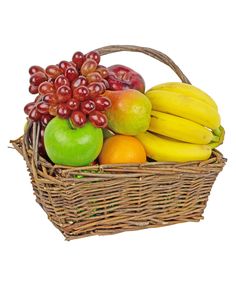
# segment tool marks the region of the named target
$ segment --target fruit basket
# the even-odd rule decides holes
[[[27,125],[23,136],[11,142],[14,147],[23,157],[29,170],[34,193],[37,201],[46,213],[49,219],[62,233],[67,240],[94,235],[107,235],[127,231],[155,227],[159,227],[189,221],[198,221],[203,219],[203,214],[211,190],[217,176],[224,167],[226,160],[218,150],[212,149],[210,157],[203,161],[172,162],[168,161],[154,161],[149,159],[149,162],[141,163],[111,164],[98,164],[86,166],[67,166],[54,164],[39,154],[39,146],[40,126],[38,122],[29,121]],[[126,45],[116,45],[100,48],[96,50],[101,56],[111,53],[122,51],[141,52],[156,59],[170,67],[177,75],[183,83],[190,84],[188,79],[179,68],[167,55],[150,48]],[[29,128],[32,132],[30,139]]]

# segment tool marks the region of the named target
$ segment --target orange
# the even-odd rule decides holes
[[[114,136],[107,138],[104,143],[103,146],[102,150],[99,156],[99,160],[100,164],[126,163],[142,163],[146,162],[146,153],[144,148],[141,142],[136,138],[132,136],[120,135],[114,135]]]

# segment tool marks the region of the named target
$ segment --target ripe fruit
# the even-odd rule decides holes
[[[58,88],[56,93],[57,95],[58,102],[66,102],[70,99],[72,95],[71,88],[68,86],[66,85],[64,85]]]
[[[161,112],[155,111],[151,111],[152,116],[149,128],[149,131],[153,132],[175,139],[191,143],[200,144],[207,144],[212,141],[216,141],[220,138],[213,135],[212,131],[205,127],[192,121],[173,115]]]
[[[47,76],[53,79],[56,79],[58,76],[62,74],[62,71],[58,66],[54,65],[50,65],[46,68],[46,72]]]
[[[42,116],[42,114],[38,111],[36,107],[33,107],[31,111],[29,113],[29,117],[32,121],[36,122],[40,120]]]
[[[145,84],[144,80],[140,74],[128,67],[123,65],[113,65],[108,68],[110,74],[114,74],[124,85],[124,87],[123,89],[126,89],[127,85],[129,85],[129,88],[138,90],[139,91],[143,93],[144,93],[145,89]],[[113,90],[121,90],[121,89],[117,89],[117,87],[114,81],[113,82]]]
[[[179,93],[188,97],[192,97],[197,99],[210,105],[217,110],[218,108],[216,102],[207,94],[205,92],[194,86],[189,84],[177,82],[167,82],[169,83],[165,83],[157,85],[151,88],[148,92],[154,90],[162,90],[169,91],[177,93]]]
[[[86,59],[93,59],[98,65],[100,61],[100,54],[98,52],[94,51],[91,51],[85,55]]]
[[[147,156],[157,161],[164,161],[183,162],[199,160],[205,160],[209,158],[211,154],[212,150],[211,145],[204,145],[194,144],[183,142],[168,138],[166,138],[147,132],[143,133],[140,133],[137,137],[144,146],[147,153]]]
[[[65,72],[68,67],[72,66],[73,65],[69,62],[64,60],[62,61],[58,64],[58,65],[60,69],[62,69],[63,72]]]
[[[74,98],[71,98],[67,101],[67,105],[69,109],[75,111],[73,110],[78,110],[79,106],[79,101]]]
[[[35,65],[33,67],[32,65],[29,69],[29,74],[31,75],[38,72],[44,72],[44,69],[42,67]]]
[[[89,91],[91,96],[95,97],[95,96],[103,94],[105,90],[105,87],[103,83],[101,82],[91,82],[88,86]]]
[[[135,137],[122,135],[114,135],[114,136],[107,138],[104,143],[102,150],[99,156],[99,163],[102,164],[125,163],[142,163],[146,162],[146,153],[144,148],[142,144]]]
[[[81,102],[81,107],[80,107],[82,112],[85,114],[89,114],[90,113],[94,110],[95,110],[96,106],[93,100],[88,100]]]
[[[39,94],[44,95],[49,95],[47,94],[53,95],[55,92],[54,85],[50,82],[46,81],[42,83],[41,83],[38,88],[38,90]]]
[[[83,101],[88,100],[90,96],[89,89],[85,86],[80,86],[76,88],[73,91],[73,98],[74,98],[79,101]]]
[[[61,86],[65,85],[70,86],[70,83],[68,79],[63,75],[60,75],[55,79],[54,84],[55,88],[57,89]]]
[[[137,90],[127,89],[129,90],[115,91],[106,91],[104,94],[105,97],[109,98],[112,104],[110,108],[105,111],[106,116],[107,114],[109,128],[116,133],[127,135],[136,135],[141,132],[145,132],[149,126],[151,116],[151,104],[148,98]]]
[[[96,111],[92,111],[89,115],[89,119],[92,124],[96,127],[100,128],[104,128],[107,127],[108,121],[106,115],[100,112],[101,111],[94,110]]]
[[[156,110],[162,112],[170,113],[195,122],[200,124],[213,130],[219,128],[220,124],[220,118],[219,114],[215,108],[208,104],[195,97],[191,96],[187,96],[181,93],[174,92],[165,90],[154,90],[146,92],[146,96],[151,100],[153,110]]]
[[[100,73],[98,72],[91,72],[93,73],[89,73],[87,76],[88,83],[94,82],[98,82],[102,81],[103,78],[102,77]]]
[[[67,104],[63,103],[61,104],[59,104],[57,108],[57,113],[60,118],[65,118],[65,119],[70,117],[71,111],[68,106]]]
[[[83,127],[79,128],[72,128],[68,120],[62,119],[55,117],[50,121],[45,130],[44,137],[45,146],[47,153],[49,157],[54,163],[63,165],[72,166],[82,166],[87,165],[95,160],[99,154],[101,150],[103,142],[103,137],[102,130],[93,126],[89,121]]]
[[[95,71],[97,67],[97,64],[95,60],[89,58],[87,59],[86,60],[81,67],[80,71],[82,75],[86,76],[90,73]]]
[[[74,127],[82,127],[86,122],[86,116],[83,112],[79,111],[73,111],[71,115],[70,119]]]
[[[49,112],[48,113],[49,109],[49,104],[46,103],[42,101],[43,102],[39,102],[36,107],[36,108],[38,111],[39,112],[42,114],[48,114]]]
[[[113,74],[109,74],[109,77],[108,75],[107,80],[109,84],[109,88],[110,90],[119,91],[123,90],[130,89],[132,88],[130,83],[127,81],[123,81],[117,77]]]
[[[106,110],[111,107],[111,100],[109,98],[102,96],[97,96],[92,100],[95,102],[96,110],[102,111]]]
[[[45,70],[39,66],[32,66],[29,71],[31,75],[29,91],[33,94],[40,93],[37,97],[37,105],[33,104],[37,111],[33,111],[30,116],[35,122],[41,119],[39,114],[49,114],[53,116],[58,116],[65,119],[71,118],[72,124],[75,126],[80,127],[85,124],[86,120],[90,120],[92,124],[98,127],[103,127],[107,126],[107,117],[103,112],[111,106],[111,101],[106,98],[101,98],[101,96],[110,86],[107,80],[109,73],[108,69],[102,65],[98,65],[100,61],[100,54],[94,50],[84,55],[79,51],[73,54],[72,61],[62,61],[56,65],[49,65]],[[29,116],[28,105],[25,109]]]
[[[38,86],[43,82],[47,80],[47,77],[44,72],[38,71],[40,72],[33,73],[30,78],[30,84],[34,86]]]
[[[29,88],[29,92],[32,94],[37,94],[38,92],[38,86],[30,85]]]
[[[26,104],[24,108],[24,111],[27,116],[34,107],[35,107],[35,103],[33,102],[29,102],[31,103]]]
[[[78,76],[78,73],[75,67],[71,66],[71,67],[66,68],[65,75],[66,78],[71,82],[75,80]]]
[[[81,75],[71,83],[71,88],[74,89],[80,86],[86,86],[88,84],[87,80],[85,76],[81,76]]]
[[[82,65],[85,59],[83,53],[79,51],[77,52],[75,52],[72,58],[72,61],[76,64],[77,68],[81,68]]]

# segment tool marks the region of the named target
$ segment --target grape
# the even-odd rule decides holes
[[[70,87],[66,85],[64,85],[58,88],[56,94],[57,92],[57,96],[58,102],[65,102],[69,100],[71,98],[72,92]]]
[[[64,75],[61,75],[57,77],[54,82],[54,85],[56,89],[63,85],[67,85],[70,86],[70,82],[69,81]]]
[[[65,72],[65,75],[66,77],[70,82],[75,80],[78,76],[78,73],[75,67],[68,67]]]
[[[38,92],[38,86],[30,85],[29,88],[29,92],[32,94],[37,94]]]
[[[53,84],[47,81],[46,81],[42,83],[41,83],[38,88],[38,92],[42,95],[53,94],[55,93],[55,90]]]
[[[53,79],[56,79],[60,74],[61,76],[62,72],[60,68],[58,67],[60,66],[54,65],[49,65],[46,69],[46,73],[48,76],[49,77]]]
[[[86,59],[86,60],[81,67],[80,71],[82,75],[86,76],[90,73],[95,71],[97,67],[97,64],[95,60],[91,59]]]
[[[86,78],[87,78],[87,80],[89,83],[94,82],[101,82],[103,79],[101,75],[99,74],[101,73],[95,72],[91,72],[93,73],[89,73]]]
[[[78,110],[79,106],[79,101],[74,98],[72,98],[67,101],[67,105],[69,109],[75,111],[73,110]]]
[[[93,102],[94,100],[96,106],[96,110],[103,111],[111,107],[111,102],[109,98],[102,96],[98,96],[93,99]]]
[[[32,65],[29,69],[29,74],[31,75],[38,72],[44,72],[44,69],[42,67],[35,65],[33,67]]]
[[[73,111],[70,117],[70,119],[72,123],[75,127],[82,127],[86,122],[86,116],[83,112],[79,111]]]
[[[47,94],[49,95],[45,95],[42,100],[46,103],[52,105],[56,105],[57,103],[57,99],[55,95],[53,95]]]
[[[37,95],[34,101],[35,103],[35,104],[39,102],[41,99],[42,98],[41,95]]]
[[[26,104],[24,108],[24,111],[27,116],[34,107],[35,107],[35,103],[33,102],[29,102],[31,103]]]
[[[110,86],[107,80],[105,79],[103,79],[102,81],[103,85],[104,83],[105,89],[110,89]]]
[[[67,61],[63,60],[64,61],[61,61],[58,65],[60,69],[64,72],[65,72],[65,70],[69,67],[71,67],[71,63]]]
[[[49,104],[48,104],[44,102],[40,102],[39,104],[38,102],[36,109],[37,107],[38,112],[40,112],[42,114],[48,114],[49,112],[48,113],[49,109]]]
[[[41,114],[36,108],[37,107],[33,107],[33,108],[29,113],[29,118],[35,122],[40,120],[42,115]]]
[[[92,124],[96,127],[101,128],[105,128],[107,126],[108,122],[106,115],[96,110],[92,112],[89,115],[89,119]]]
[[[71,111],[66,104],[62,103],[64,104],[59,104],[58,106],[57,113],[59,117],[64,118],[69,118],[69,117],[71,113]]]
[[[88,84],[86,77],[82,76],[79,76],[78,78],[74,80],[71,84],[71,88],[74,89],[80,86],[84,86]]]
[[[47,80],[47,78],[46,74],[40,71],[38,72],[37,72],[31,75],[30,80],[30,84],[36,86],[38,86],[43,82]]]
[[[85,86],[81,86],[79,87],[74,89],[73,93],[73,97],[77,100],[80,101],[84,101],[88,99],[90,95],[89,94],[89,89]]]
[[[99,65],[96,70],[96,72],[100,73],[100,74],[103,78],[107,78],[109,74],[109,72],[107,68],[103,66]]]
[[[105,87],[103,83],[99,82],[93,82],[89,84],[88,87],[89,90],[92,97],[99,95],[103,93],[104,93],[105,89]]]
[[[58,105],[50,105],[49,108],[49,114],[53,116],[57,116],[57,111]]]
[[[96,51],[92,51],[90,52],[85,55],[86,59],[93,59],[98,65],[100,61],[100,54]]]
[[[92,112],[94,109],[95,111],[96,106],[94,101],[92,100],[88,100],[81,102],[80,108],[81,110],[84,114],[88,114]]]
[[[32,121],[40,121],[42,132],[40,132],[39,146],[38,150],[46,155],[43,137],[45,128],[49,122],[54,116],[58,116],[62,118],[71,119],[71,125],[77,127],[82,127],[88,118],[94,126],[102,128],[107,126],[107,118],[105,114],[101,113],[110,107],[111,103],[110,99],[101,95],[108,89],[123,89],[127,86],[117,78],[115,74],[110,73],[106,67],[99,65],[101,57],[97,51],[92,51],[84,55],[82,52],[78,51],[72,55],[72,61],[62,61],[56,65],[49,65],[45,70],[39,66],[34,66],[30,67],[29,72],[31,76],[29,89],[30,93],[35,94],[39,93],[34,101],[25,105],[24,111]]]
[[[42,125],[46,127],[46,126],[53,117],[54,116],[52,116],[49,114],[43,114],[41,118],[41,121]],[[42,132],[41,131],[41,136],[43,136]]]
[[[72,61],[76,64],[77,68],[81,68],[82,65],[85,59],[85,58],[82,52],[78,51],[79,52],[75,52],[72,58]]]

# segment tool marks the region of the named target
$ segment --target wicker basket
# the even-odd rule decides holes
[[[129,164],[99,165],[83,167],[70,167],[54,165],[38,155],[37,149],[39,132],[39,127],[38,123],[33,123],[33,145],[30,147],[28,132],[18,139],[11,142],[16,150],[24,157],[29,170],[36,200],[47,214],[49,219],[63,234],[67,240],[93,235],[101,235],[112,234],[125,231],[164,226],[187,221],[199,221],[202,217],[213,184],[218,174],[223,168],[226,160],[219,151],[214,150],[210,159],[202,162],[187,162],[183,163],[167,162],[148,162],[144,164]],[[134,46],[108,46],[96,50],[102,55],[120,51],[131,51],[144,53],[164,63],[174,70],[181,80],[186,83],[190,83],[187,78],[173,61],[166,55],[153,49]]]

